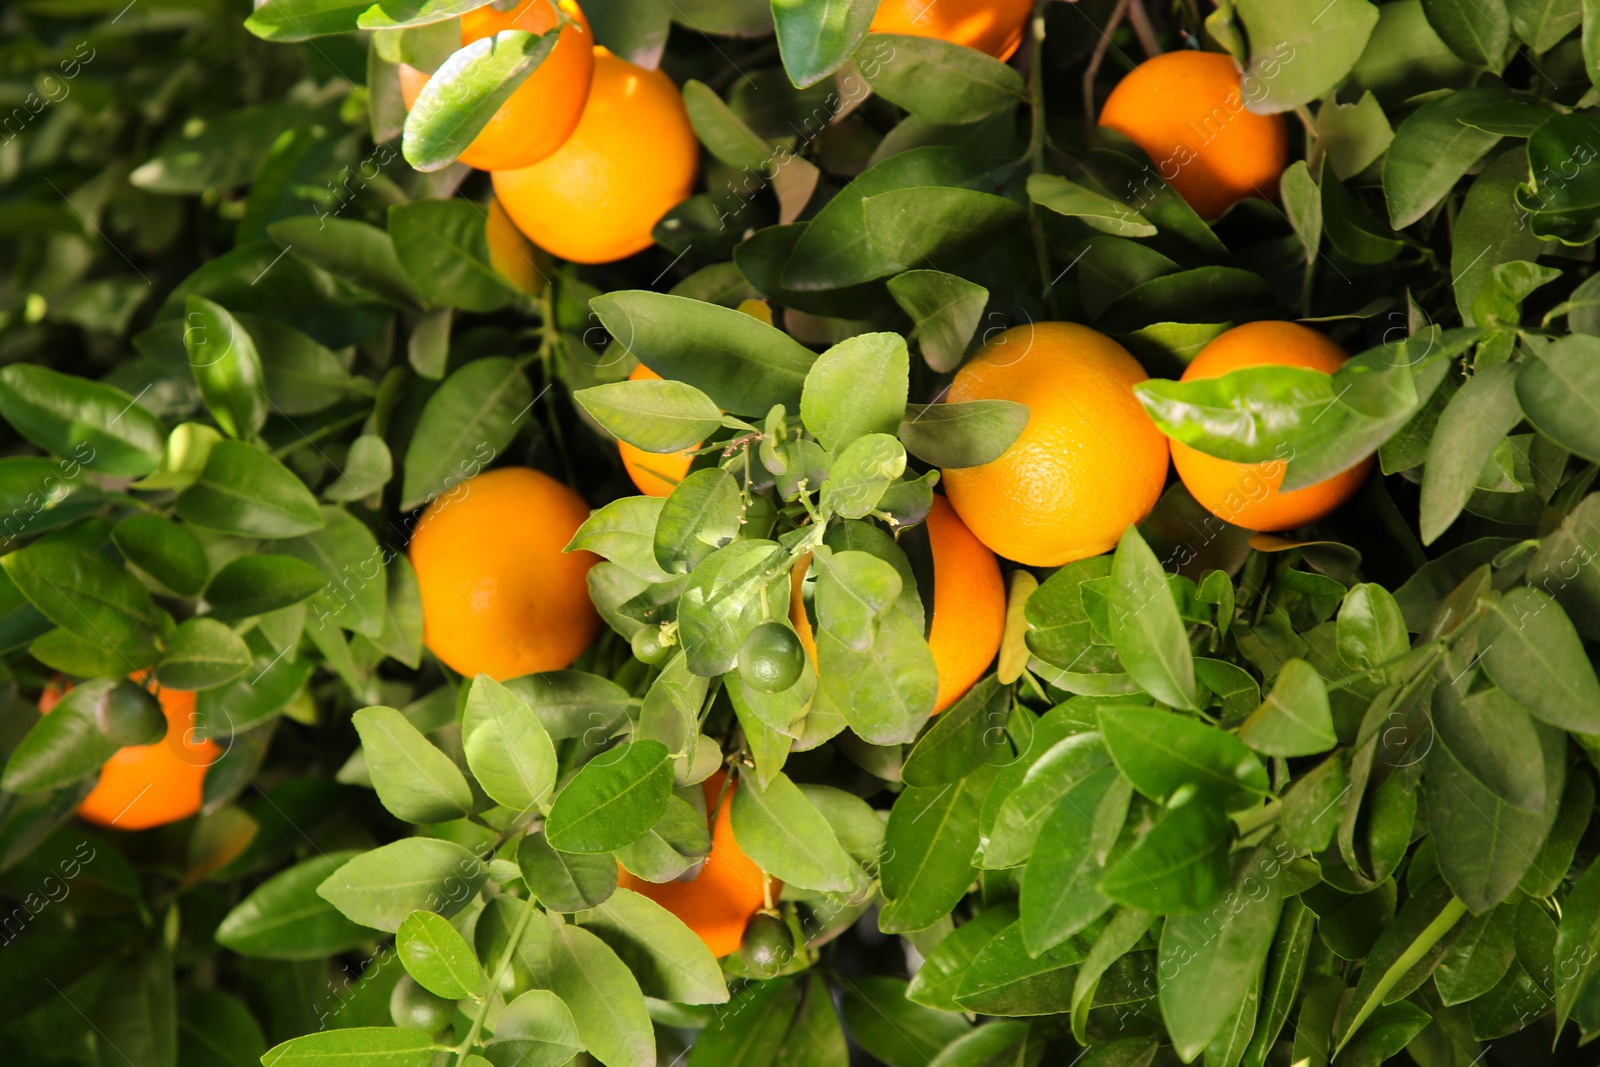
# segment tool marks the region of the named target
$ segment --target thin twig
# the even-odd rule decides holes
[[[1158,37],[1142,0],[1133,0],[1129,9],[1129,20],[1147,59],[1151,58],[1163,52]]]
[[[1131,0],[1118,0],[1090,57],[1083,76],[1083,90],[1086,134],[1092,137],[1096,123],[1096,112],[1094,86],[1098,71],[1112,42],[1112,36],[1126,16]]]

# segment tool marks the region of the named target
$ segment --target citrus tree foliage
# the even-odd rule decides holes
[[[1600,877],[1592,821],[1600,697],[1588,644],[1599,639],[1600,299],[1591,266],[1600,226],[1600,6],[1575,0],[1224,0],[1219,4],[1043,3],[1010,64],[934,39],[869,34],[871,0],[596,0],[583,6],[599,43],[678,82],[705,154],[703,187],[656,227],[658,248],[601,269],[490,249],[487,180],[453,158],[550,49],[528,33],[456,55],[457,19],[485,0],[68,3],[28,0],[0,12],[5,76],[0,501],[0,645],[7,649],[0,809],[0,1045],[13,1063],[362,1065],[759,1064],[976,1064],[1209,1065],[1539,1062],[1600,1030]],[[1051,570],[1016,570],[999,667],[935,719],[927,516],[939,470],[984,464],[1011,445],[1028,411],[1001,401],[929,406],[990,328],[1065,317],[1114,335],[1162,379],[1229,324],[1264,317],[1308,319],[1359,354],[1333,376],[1275,368],[1138,390],[1166,434],[1223,459],[1287,461],[1286,488],[1318,482],[1376,454],[1382,477],[1306,540],[1252,535],[1209,516],[1176,485],[1112,553]],[[406,542],[420,508],[507,462],[555,471],[597,506],[571,546],[599,554],[589,587],[608,628],[571,669],[506,681],[457,676],[427,654]],[[1296,125],[1279,201],[1245,200],[1216,224],[1199,218],[1132,146],[1082,122],[1154,38],[1228,50]],[[798,948],[758,976],[737,954],[718,961],[676,916],[616,882],[617,864],[651,882],[691,873],[708,851],[702,782],[726,767],[738,844],[782,886],[778,912]],[[152,709],[114,681],[136,671],[197,698],[197,732],[218,747],[197,818],[138,834],[88,829],[71,815],[111,753],[161,734]],[[817,656],[771,693],[739,670],[741,646],[796,598],[816,632]],[[655,452],[696,451],[692,472],[664,499],[626,493],[612,438]],[[439,81],[408,121],[395,76],[406,61]],[[57,675],[77,684],[49,717],[34,705]],[[640,361],[664,380],[625,382]]]

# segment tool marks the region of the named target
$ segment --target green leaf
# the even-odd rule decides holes
[[[176,1063],[177,1024],[172,957],[164,950],[149,950],[135,953],[113,964],[94,1006],[93,1017],[84,1017],[100,1039],[126,1061],[158,1067],[170,1067]]]
[[[845,446],[829,469],[827,478],[822,485],[822,507],[846,518],[862,519],[876,508],[891,485],[904,473],[906,465],[906,450],[895,437],[881,433],[869,433],[856,439]]]
[[[1251,55],[1246,75],[1267,86],[1264,96],[1250,105],[1257,113],[1276,113],[1291,110],[1325,95],[1344,79],[1361,55],[1378,20],[1378,10],[1366,0],[1333,0],[1332,4],[1318,0],[1235,0],[1235,6],[1249,33]]]
[[[1104,767],[1075,783],[1062,797],[1041,827],[1020,883],[1021,934],[1029,953],[1041,952],[1084,930],[1112,905],[1098,889],[1107,858],[1122,831],[1132,791],[1128,781],[1113,767]]]
[[[528,889],[547,910],[568,913],[594,908],[605,902],[616,889],[617,866],[612,857],[604,853],[593,855],[560,852],[550,846],[542,830],[526,836],[517,849],[517,861]]]
[[[883,893],[887,901],[880,914],[879,925],[886,932],[914,931],[928,928],[949,913],[960,900],[976,875],[970,860],[978,842],[978,815],[995,772],[984,766],[958,782],[936,788],[907,788],[896,800],[890,813],[880,874]]]
[[[223,440],[213,445],[199,478],[179,495],[176,507],[178,516],[198,526],[248,537],[279,539],[299,536],[321,528],[324,521],[313,496],[300,479],[267,453],[242,442]]]
[[[1191,1061],[1233,1017],[1252,989],[1258,988],[1266,959],[1279,925],[1283,896],[1280,861],[1270,843],[1243,855],[1234,869],[1228,915],[1219,922],[1213,913],[1167,916],[1161,936],[1158,967],[1160,1012],[1180,1058]]]
[[[396,254],[412,286],[426,298],[437,303],[467,311],[486,312],[507,306],[517,295],[492,265],[487,235],[488,217],[484,207],[460,198],[443,199],[421,199],[391,206],[388,213],[388,231]],[[429,88],[439,80],[436,75]]]
[[[1206,802],[1197,800],[1167,812],[1135,845],[1110,864],[1098,888],[1102,894],[1126,906],[1161,914],[1198,912],[1211,906],[1224,894],[1228,883],[1228,852],[1231,824],[1219,810]]]
[[[855,54],[868,30],[873,11],[864,5],[832,0],[773,0],[772,15],[783,66],[793,84],[800,88],[809,87],[831,74]]]
[[[315,856],[285,869],[260,884],[226,915],[214,934],[219,944],[242,955],[262,958],[318,960],[353,949],[374,937],[371,929],[351,922],[317,892],[317,886],[358,853],[352,850]]]
[[[388,554],[381,549],[371,531],[360,521],[342,507],[325,506],[320,509],[324,527],[306,536],[286,541],[277,547],[279,552],[302,560],[318,569],[326,579],[325,585],[309,606],[319,629],[330,623],[375,639],[383,632],[387,597],[384,560]]]
[[[714,1004],[727,1002],[729,995],[721,969],[704,942],[675,915],[649,898],[626,889],[619,889],[603,902],[574,916],[574,922],[601,938],[629,968],[645,995],[680,1004]]]
[[[269,0],[246,19],[244,25],[250,32],[263,39],[282,43],[300,41],[322,36],[352,32],[357,29],[359,14],[372,4],[363,0]]]
[[[771,1062],[780,1055],[801,1005],[802,986],[790,976],[767,981],[749,981],[740,991],[740,997],[714,1014],[689,1051],[688,1067],[750,1067]]]
[[[894,745],[912,742],[932,711],[938,690],[937,672],[919,623],[897,608],[884,615],[868,650],[852,649],[829,628],[816,631],[819,683],[828,699],[842,711],[851,729],[865,741],[877,745]]]
[[[882,261],[892,267],[883,274],[921,267],[955,266],[988,246],[1001,233],[1022,223],[1027,213],[1021,204],[1005,197],[972,189],[945,187],[913,187],[888,190],[860,201],[868,239]]]
[[[1386,151],[1394,136],[1390,123],[1374,94],[1369,90],[1354,104],[1339,104],[1332,98],[1326,98],[1316,115],[1316,132],[1319,140],[1326,145],[1328,162],[1339,181],[1348,180],[1366,170]],[[1451,4],[1458,0],[1444,0]]]
[[[155,514],[142,513],[131,515],[117,523],[111,533],[113,542],[126,559],[173,591],[186,596],[197,596],[205,586],[209,573],[209,563],[200,544],[183,526]]]
[[[383,230],[366,223],[346,219],[299,216],[280,220],[268,225],[268,234],[278,244],[303,259],[356,286],[402,308],[414,308],[421,302],[418,293],[398,258],[392,238]]]
[[[1303,659],[1294,658],[1283,665],[1262,705],[1241,724],[1238,730],[1239,739],[1256,751],[1268,756],[1287,757],[1313,755],[1330,750],[1337,744],[1326,685],[1318,671]]]
[[[876,33],[856,51],[856,64],[875,93],[930,122],[951,125],[971,124],[1027,98],[1023,78],[1015,69],[977,49],[931,37]],[[886,51],[889,58],[879,62]]]
[[[37,364],[15,363],[0,369],[0,416],[18,433],[47,452],[87,468],[114,477],[142,477],[158,469],[167,435],[159,419],[119,388],[61,373]]]
[[[1466,913],[1467,907],[1440,882],[1434,882],[1407,901],[1394,922],[1385,928],[1369,953],[1356,986],[1344,1009],[1335,1051],[1342,1049],[1380,1006],[1394,1002],[1422,983],[1444,953],[1445,946],[1441,942]]]
[[[826,449],[836,454],[866,433],[894,433],[905,413],[910,359],[903,336],[890,333],[859,334],[830,348],[818,357],[807,374],[799,408],[806,427]]]
[[[1350,588],[1340,607],[1336,632],[1337,647],[1340,659],[1353,668],[1370,671],[1404,654],[1410,646],[1406,623],[1397,601],[1386,589],[1375,583],[1360,583]]]
[[[410,837],[356,855],[326,877],[317,887],[317,893],[354,922],[393,933],[414,910],[430,910],[448,918],[472,900],[489,876],[483,862],[459,844],[434,838]]]
[[[971,342],[989,298],[988,290],[959,276],[931,270],[911,270],[895,276],[886,283],[890,295],[915,324],[919,347],[925,361],[934,371],[947,372],[958,367]]]
[[[935,945],[911,980],[905,996],[913,1002],[948,1012],[958,1012],[963,1010],[954,998],[964,975],[983,947],[1004,929],[1014,924],[1017,918],[1016,908],[1009,904],[1001,904],[983,910],[958,926]]]
[[[1537,54],[1546,52],[1577,28],[1582,16],[1580,0],[1506,0],[1513,28],[1517,36]]]
[[[102,553],[64,541],[42,541],[0,557],[0,566],[19,592],[49,620],[86,642],[113,649],[130,670],[149,664],[154,658],[158,611],[146,589],[125,568],[112,564]]]
[[[1540,591],[1524,587],[1510,590],[1491,607],[1480,638],[1484,668],[1498,686],[1540,720],[1560,728],[1588,734],[1600,732],[1600,685],[1579,637],[1560,605]]]
[[[1330,374],[1311,369],[1270,365],[1240,369],[1221,376],[1177,383],[1153,378],[1133,387],[1137,398],[1165,434],[1207,454],[1236,463],[1258,463],[1282,458],[1287,452],[1313,444],[1318,433],[1317,419],[1333,405],[1335,395]]]
[[[470,685],[462,726],[462,743],[467,763],[480,786],[497,803],[520,813],[546,801],[557,780],[556,753],[546,730],[530,706],[488,675],[479,673]]]
[[[358,1064],[362,1067],[429,1067],[434,1058],[435,1042],[431,1036],[420,1031],[386,1026],[362,1027],[329,1030],[307,1034],[276,1045],[261,1058],[262,1067],[327,1067]],[[273,3],[283,3],[287,0],[272,0]]]
[[[989,869],[1023,866],[1035,850],[1035,842],[1044,824],[1058,810],[1061,799],[1069,790],[1111,762],[1102,737],[1098,732],[1076,732],[1046,747],[1044,752],[1037,754],[1030,748],[1031,765],[1003,798],[993,816],[983,843],[980,866]],[[1042,728],[1036,731],[1034,744],[1042,744]]]
[[[1498,687],[1489,686],[1468,694],[1459,692],[1455,684],[1440,684],[1434,689],[1432,703],[1433,721],[1437,742],[1445,746],[1464,769],[1507,802],[1528,812],[1541,813],[1558,798],[1546,798],[1542,744],[1532,716]]]
[[[1317,918],[1298,895],[1285,899],[1277,931],[1268,956],[1255,1029],[1241,1062],[1244,1067],[1263,1067],[1269,1052],[1275,1044],[1299,998],[1302,979],[1306,969]]]
[[[12,794],[35,794],[63,788],[96,773],[121,747],[101,731],[96,712],[117,684],[117,679],[101,678],[80,684],[64,695],[54,709],[34,722],[9,755],[0,787]]]
[[[796,410],[806,376],[816,356],[786,334],[747,314],[694,299],[640,291],[617,291],[594,298],[590,306],[613,338],[663,378],[680,380],[705,392],[723,410],[742,415],[760,415],[777,403]]]
[[[1156,921],[1153,915],[1134,909],[1119,909],[1103,927],[1077,973],[1071,996],[1072,1017],[1075,1039],[1086,1044],[1088,1013],[1092,1006],[1101,979],[1109,968],[1138,945]]]
[[[1008,449],[1021,433],[1029,418],[1028,407],[1011,401],[991,399],[965,402],[907,406],[905,419],[898,424],[898,436],[908,451],[931,466],[953,468],[980,466],[997,458]]]
[[[641,740],[615,749],[588,762],[557,795],[546,822],[546,834],[551,846],[566,852],[597,853],[612,851],[641,837],[665,812],[673,781],[671,757],[665,746],[655,741]]]
[[[400,507],[409,510],[427,502],[477,473],[511,443],[535,398],[524,371],[510,358],[494,356],[468,362],[454,371],[428,400],[407,449]]]
[[[573,396],[594,419],[619,438],[649,453],[672,453],[697,448],[722,424],[722,412],[703,392],[685,383],[667,380],[642,380],[611,383],[577,391]]]
[[[396,949],[406,972],[429,992],[449,1000],[460,1000],[476,994],[482,980],[478,959],[473,949],[449,921],[432,912],[420,910],[411,913],[401,924],[396,935]]]
[[[351,719],[362,741],[367,768],[380,799],[388,810],[402,820],[418,824],[442,822],[465,815],[473,809],[472,792],[456,764],[395,709],[373,705],[357,711]]]
[[[200,296],[190,295],[187,299],[183,340],[189,365],[208,409],[224,432],[231,437],[249,439],[259,432],[267,416],[267,396],[263,387],[264,371],[253,340],[242,324],[221,306]]]
[[[765,786],[746,776],[732,795],[732,828],[739,845],[761,868],[784,883],[819,892],[848,893],[857,889],[854,863],[839,844],[829,824],[786,775],[779,773]]]
[[[380,0],[367,8],[358,19],[358,28],[369,30],[379,30],[428,25],[453,19],[484,6],[492,0]]]
[[[157,677],[163,686],[179,690],[210,689],[234,680],[251,668],[253,657],[244,640],[231,628],[211,618],[194,617],[179,624],[167,642],[167,647],[156,669]]]
[[[907,984],[903,979],[884,976],[856,978],[845,987],[840,1011],[852,1038],[867,1053],[890,1067],[922,1067],[933,1062],[940,1050],[969,1031],[970,1024],[959,1016],[931,1010],[905,999]]]
[[[1132,524],[1123,533],[1112,562],[1110,603],[1110,638],[1130,676],[1145,690],[1172,707],[1191,709],[1197,707],[1193,662],[1184,625],[1169,589],[1164,568]]]
[[[1444,1004],[1453,1005],[1469,1002],[1491,991],[1506,974],[1516,958],[1514,936],[1518,906],[1513,902],[1470,919],[1438,962],[1433,974],[1435,985]],[[1569,899],[1568,908],[1577,900],[1575,896]]]
[[[652,583],[666,581],[668,576],[654,559],[654,535],[664,500],[640,495],[620,498],[594,511],[578,530],[566,547],[567,551],[585,550],[593,552],[621,566],[637,578]]]
[[[653,532],[653,554],[656,565],[667,574],[692,572],[716,551],[730,545],[739,530],[744,513],[744,500],[737,481],[728,470],[713,467],[691,472],[674,488],[661,507]]]
[[[1009,694],[992,673],[979,681],[938,718],[907,755],[901,774],[902,780],[910,786],[933,786],[955,781],[966,776],[1000,750],[1005,742],[1005,722],[1011,703]]]
[[[982,1014],[1018,1017],[1056,1014],[1069,999],[1079,963],[1083,961],[1091,945],[1089,938],[1076,938],[1031,956],[1025,943],[1020,924],[1013,924],[985,945],[966,972],[956,995],[957,1002],[966,1010]]]
[[[1425,766],[1429,827],[1437,848],[1438,864],[1445,882],[1475,914],[1481,914],[1506,899],[1529,868],[1556,817],[1559,806],[1547,803],[1545,813],[1528,813],[1510,805],[1477,779],[1442,745],[1436,745],[1428,752]],[[1546,727],[1539,732],[1544,749],[1545,796],[1560,795],[1566,778],[1565,735]]]
[[[1486,66],[1497,71],[1501,68],[1510,40],[1511,21],[1504,0],[1422,0],[1423,9],[1430,24],[1455,54],[1471,63]]]
[[[1520,364],[1515,383],[1516,398],[1527,418],[1540,432],[1567,450],[1591,460],[1600,461],[1600,402],[1600,338],[1573,333],[1538,349],[1535,357]]]
[[[1459,90],[1424,104],[1400,125],[1384,159],[1383,182],[1390,224],[1398,231],[1420,220],[1449,194],[1459,180],[1501,140],[1499,136],[1463,124],[1460,117],[1478,108],[1508,99],[1505,90],[1497,88]]]
[[[555,46],[560,27],[539,35],[516,29],[503,30],[463,46],[441,65],[424,87],[406,117],[402,147],[404,158],[416,169],[427,173],[449,166],[469,146],[505,102],[543,62]]]
[[[1474,490],[1479,474],[1496,446],[1522,417],[1515,392],[1516,366],[1503,363],[1476,373],[1461,386],[1440,417],[1430,445],[1423,477],[1419,520],[1422,543],[1431,544],[1452,524]]]
[[[577,1032],[588,1052],[607,1067],[643,1067],[655,1063],[655,1039],[642,992],[631,971],[601,939],[581,927],[565,925],[556,929],[550,948],[549,988],[570,1007]]]
[[[1039,173],[1029,176],[1027,189],[1030,200],[1059,215],[1081,219],[1089,226],[1098,231],[1121,237],[1153,237],[1158,229],[1137,211],[1117,200],[1055,175]]]
[[[1147,707],[1114,706],[1100,708],[1099,717],[1107,748],[1121,770],[1140,793],[1159,803],[1172,804],[1193,793],[1211,798],[1233,809],[1251,804],[1269,790],[1266,768],[1242,741],[1227,732],[1175,713]]]
[[[231,622],[281,609],[301,602],[325,587],[328,581],[318,569],[298,559],[279,555],[245,555],[232,560],[218,571],[206,588],[205,598],[216,618]]]

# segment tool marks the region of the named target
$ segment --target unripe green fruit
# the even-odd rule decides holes
[[[793,960],[795,948],[793,936],[787,924],[778,916],[763,911],[751,917],[746,926],[742,937],[740,949],[741,958],[751,972],[762,978],[774,977]]]
[[[126,680],[118,683],[103,695],[94,709],[98,727],[108,739],[121,746],[132,746],[153,744],[165,737],[167,722],[157,698],[141,686]]]
[[[749,687],[765,693],[774,693],[786,690],[797,682],[802,672],[805,652],[795,631],[784,622],[768,621],[757,626],[743,641],[738,656],[738,667],[741,680]]]
[[[673,647],[663,643],[660,626],[648,625],[636,631],[630,641],[634,656],[644,663],[651,665],[657,665],[668,659]]]
[[[455,1012],[455,1004],[430,992],[419,985],[408,974],[400,978],[391,994],[390,1005],[391,1017],[397,1027],[422,1031],[431,1035],[438,1035],[452,1023]]]

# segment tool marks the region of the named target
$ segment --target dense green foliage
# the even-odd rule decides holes
[[[442,104],[406,124],[396,64],[440,70],[472,0],[268,0],[17,0],[0,10],[0,526],[0,751],[0,1061],[151,1067],[643,1064],[923,1067],[1365,1064],[1581,1063],[1600,1022],[1600,827],[1591,827],[1600,744],[1600,576],[1600,282],[1592,268],[1600,224],[1600,5],[1589,0],[1258,0],[1045,3],[1010,63],[933,39],[869,34],[865,0],[596,0],[583,6],[600,44],[672,74],[705,150],[701,190],[656,227],[657,247],[614,265],[497,271],[485,231],[488,178],[451,160],[543,53],[536,37],[440,75]],[[1353,502],[1298,538],[1253,535],[1204,513],[1177,482],[1111,554],[1034,572],[1010,566],[1014,603],[998,668],[935,719],[927,514],[940,469],[987,463],[1016,439],[1028,412],[1003,400],[932,406],[974,344],[1003,325],[1082,321],[1121,340],[1155,375],[1140,399],[1170,437],[1238,462],[1287,458],[1287,486],[1313,484],[1377,453],[1379,470]],[[603,556],[589,583],[607,627],[571,669],[500,682],[456,675],[424,650],[419,589],[404,548],[420,510],[490,466],[544,468],[598,508],[573,543]],[[1145,47],[1190,47],[1229,50],[1296,122],[1280,195],[1203,222],[1131,146],[1084,123]],[[162,733],[134,671],[197,697],[197,734],[218,746],[198,816],[144,832],[98,829],[72,817],[107,757]],[[617,868],[667,883],[706,857],[704,779],[726,766],[739,845],[783,886],[777,910],[721,961],[671,912],[617,884]],[[1272,369],[1178,384],[1183,361],[1233,323],[1298,317],[1359,354],[1335,375]],[[612,437],[661,453],[707,445],[670,498],[632,496]],[[785,625],[792,567],[809,554],[815,665]],[[76,686],[48,717],[37,701],[63,675]],[[624,382],[641,359],[665,380]],[[765,299],[776,325],[736,308]]]

